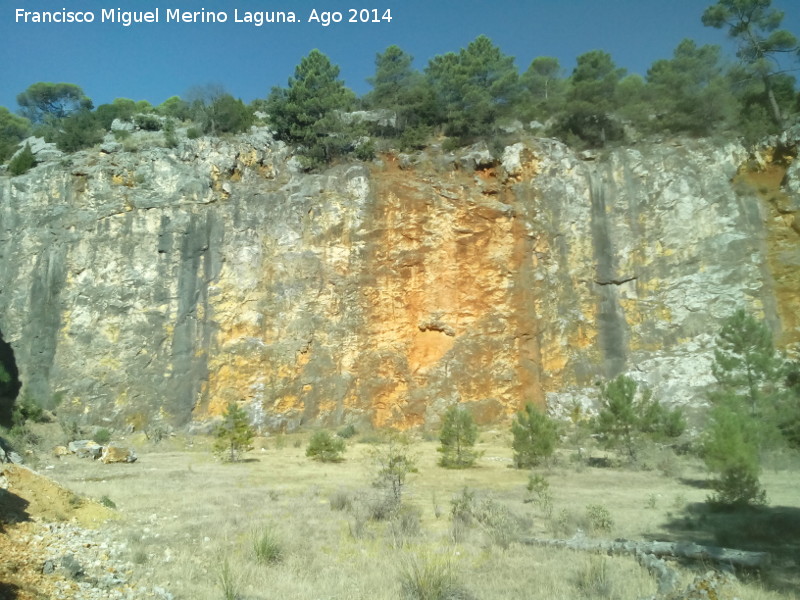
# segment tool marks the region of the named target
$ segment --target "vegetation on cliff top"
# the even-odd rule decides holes
[[[493,141],[527,123],[539,133],[552,136],[579,147],[595,147],[662,133],[701,136],[723,134],[754,140],[781,130],[800,114],[800,99],[794,77],[778,67],[777,56],[800,56],[798,37],[780,27],[784,15],[767,0],[720,0],[701,14],[704,25],[727,30],[736,47],[737,64],[727,63],[720,47],[682,40],[671,57],[655,61],[644,77],[625,72],[606,51],[592,50],[578,57],[575,69],[568,77],[555,57],[536,57],[525,71],[520,73],[511,58],[482,34],[461,50],[433,57],[421,73],[412,67],[412,57],[394,44],[376,56],[371,91],[359,99],[339,78],[339,68],[316,48],[300,61],[286,88],[274,87],[266,99],[257,99],[247,106],[214,84],[191,89],[184,99],[174,96],[158,106],[122,98],[96,108],[77,84],[36,82],[18,95],[21,118],[0,107],[0,163],[7,161],[24,138],[33,133],[55,143],[66,152],[97,144],[115,119],[136,123],[137,115],[151,115],[146,130],[172,129],[164,137],[165,146],[176,145],[175,122],[186,124],[193,138],[201,132],[216,135],[246,131],[259,117],[274,129],[277,138],[294,145],[306,168],[314,169],[348,154],[367,160],[374,154],[374,137],[387,146],[405,150],[424,146],[434,134],[448,136],[447,148],[482,140]],[[355,109],[373,111],[344,118],[342,114]]]

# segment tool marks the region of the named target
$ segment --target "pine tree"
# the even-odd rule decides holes
[[[768,426],[774,424],[781,397],[786,368],[784,358],[775,350],[771,331],[764,323],[757,320],[740,308],[725,321],[716,341],[712,371],[718,383],[717,389],[712,392],[711,399],[715,404],[730,403],[736,404],[752,418]]]
[[[329,431],[321,430],[314,433],[309,442],[306,452],[306,456],[321,462],[342,462],[345,449],[345,443],[343,439],[333,436]]]
[[[608,53],[600,50],[593,50],[578,57],[576,66],[570,78],[564,113],[554,128],[554,133],[569,142],[579,140],[591,146],[600,147],[611,141],[623,138],[623,131],[620,125],[611,117],[618,104],[617,88],[626,70],[617,67]]]
[[[601,392],[601,408],[598,414],[595,426],[597,432],[612,446],[620,444],[626,449],[631,460],[635,459],[635,434],[639,420],[636,399],[637,385],[634,380],[624,375],[620,375],[605,385]]]
[[[611,447],[623,446],[632,461],[636,459],[636,447],[641,437],[646,436],[659,440],[681,436],[687,424],[681,408],[668,409],[653,397],[651,390],[644,386],[640,392],[638,384],[628,376],[621,375],[605,385],[601,392],[601,407],[594,424],[595,431]]]
[[[729,406],[719,406],[714,408],[712,420],[704,441],[703,454],[707,468],[716,475],[710,483],[715,492],[709,499],[712,503],[723,506],[742,506],[752,504],[765,504],[766,495],[759,482],[760,466],[758,443],[758,427],[756,423],[741,412]]]
[[[556,424],[547,414],[537,409],[534,405],[529,403],[525,406],[524,410],[517,414],[512,424],[512,432],[513,438],[512,447],[514,451],[513,461],[516,468],[525,468],[535,466],[548,459],[554,453],[558,439],[558,432]]]
[[[769,113],[777,126],[782,127],[786,120],[785,108],[781,106],[775,93],[774,78],[780,74],[776,57],[782,54],[800,56],[800,43],[795,35],[780,27],[784,14],[771,6],[771,0],[720,0],[705,10],[702,16],[702,24],[719,29],[727,28],[729,37],[738,43],[737,56],[743,61],[751,77],[761,82]]]
[[[478,431],[471,414],[465,409],[456,405],[449,408],[445,413],[440,438],[441,446],[437,449],[442,455],[439,464],[447,468],[467,468],[473,465],[479,454],[473,449],[478,437]]]
[[[30,128],[30,122],[26,119],[11,113],[7,108],[0,106],[0,164],[5,163],[8,158],[14,154],[20,142],[26,138],[29,134]]]
[[[655,123],[659,128],[677,132],[685,132],[695,135],[707,135],[731,122],[736,109],[736,103],[722,69],[720,47],[713,45],[697,46],[693,40],[684,39],[675,50],[672,59],[655,61],[647,72],[648,91],[651,101],[651,109],[657,116]]]
[[[267,99],[267,108],[276,138],[298,146],[299,154],[303,157],[308,168],[314,168],[328,163],[335,157],[343,153],[352,143],[340,113],[349,109],[353,104],[355,97],[339,78],[339,67],[332,64],[326,55],[315,49],[302,59],[286,88],[274,87]]]
[[[252,442],[255,436],[255,431],[250,424],[247,414],[236,402],[231,401],[223,414],[223,420],[217,428],[215,434],[216,438],[213,447],[215,453],[222,458],[227,458],[231,462],[237,462],[243,453],[252,450]]]
[[[740,309],[725,321],[716,341],[712,371],[719,385],[709,394],[713,405],[708,431],[704,443],[704,458],[709,472],[713,474],[711,484],[717,493],[710,500],[717,504],[728,505],[759,504],[765,502],[765,495],[759,483],[761,453],[781,439],[781,425],[785,419],[781,408],[788,395],[784,387],[787,371],[784,359],[774,348],[772,334],[766,325]]]
[[[512,57],[504,55],[485,35],[481,35],[458,53],[449,53],[435,57],[429,63],[425,73],[440,107],[446,133],[462,140],[489,134],[498,118],[508,114],[519,94],[518,74]]]
[[[563,103],[566,91],[566,81],[563,76],[562,69],[557,58],[553,57],[536,57],[531,63],[529,67],[520,78],[521,87],[528,97],[523,96],[522,101],[531,104],[532,116],[544,120],[555,112]]]

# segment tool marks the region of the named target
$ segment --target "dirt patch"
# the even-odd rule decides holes
[[[57,521],[67,521],[75,523],[75,527],[96,527],[114,517],[114,512],[103,506],[79,496],[67,489],[23,466],[3,463],[0,467],[0,558],[0,598],[13,598],[17,600],[39,600],[43,598],[67,597],[80,591],[78,582],[66,579],[57,575],[44,575],[42,571],[49,549],[44,541],[53,537],[46,523]]]
[[[84,527],[96,527],[114,516],[114,511],[97,503],[81,497],[41,475],[23,466],[7,464],[0,467],[0,486],[4,491],[0,496],[0,522],[15,522],[27,520],[33,520],[49,522],[56,521],[74,521]]]

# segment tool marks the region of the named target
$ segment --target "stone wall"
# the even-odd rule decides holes
[[[800,175],[789,153],[761,153],[755,162],[741,146],[682,141],[579,155],[553,140],[532,140],[510,146],[497,158],[478,148],[453,157],[432,151],[412,156],[385,156],[377,163],[340,165],[320,174],[301,174],[284,146],[258,131],[231,141],[199,139],[172,150],[82,152],[40,166],[19,178],[0,177],[0,332],[13,349],[25,395],[91,422],[137,425],[159,419],[178,426],[219,414],[229,400],[245,401],[256,423],[270,429],[350,422],[403,428],[435,424],[444,408],[457,401],[467,404],[482,423],[505,418],[527,402],[548,403],[555,413],[595,397],[598,383],[623,371],[648,384],[667,402],[696,406],[710,380],[710,353],[720,321],[740,305],[769,320],[785,345],[800,340],[797,299],[800,233],[795,223]]]

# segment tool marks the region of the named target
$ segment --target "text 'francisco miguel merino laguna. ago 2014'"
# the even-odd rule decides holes
[[[53,11],[40,11],[17,8],[15,12],[15,22],[20,23],[54,23],[58,24],[111,23],[127,26],[152,23],[243,23],[255,26],[278,23],[312,23],[324,26],[341,23],[390,23],[392,18],[390,9],[365,8],[331,12],[312,9],[304,21],[294,11],[247,11],[236,9],[231,13],[227,11],[210,11],[203,9],[196,11],[169,8],[164,10],[157,8],[145,11],[127,11],[120,9],[102,9],[98,11],[71,11],[64,9]]]

